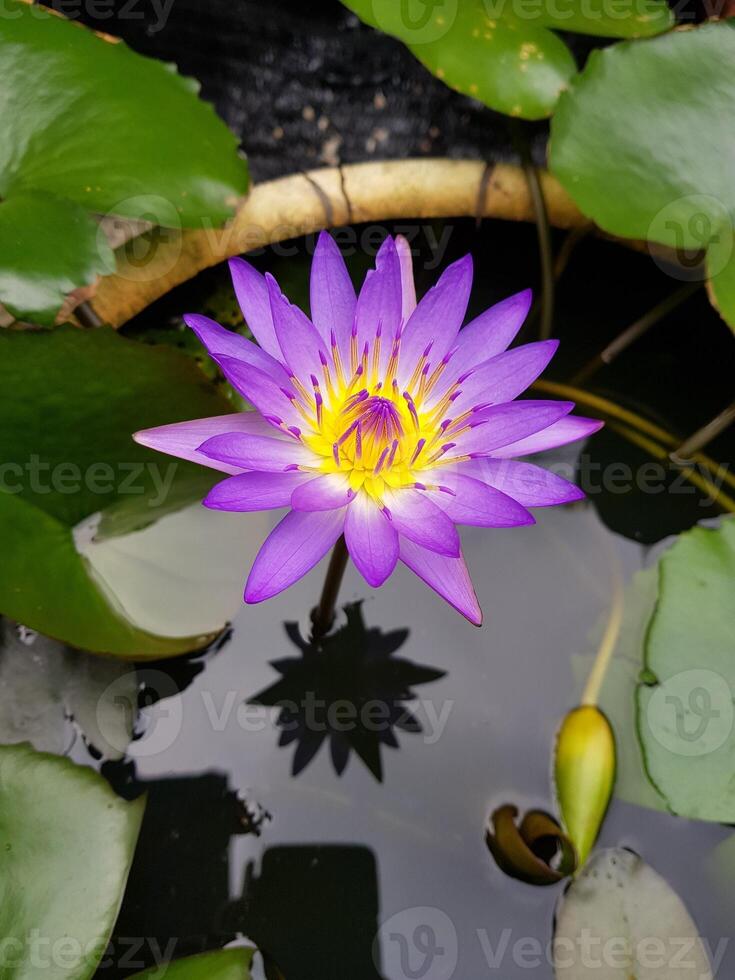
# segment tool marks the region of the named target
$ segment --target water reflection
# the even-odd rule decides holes
[[[369,847],[354,845],[288,845],[269,848],[264,852],[258,874],[253,863],[247,865],[242,901],[236,926],[250,937],[278,966],[283,976],[289,979],[318,976],[324,980],[381,980],[375,964],[380,963],[380,949],[374,943],[379,924],[377,859]]]
[[[272,661],[271,666],[281,675],[277,681],[249,699],[249,703],[280,708],[277,723],[280,729],[279,746],[284,747],[297,743],[292,763],[292,775],[300,774],[315,757],[324,742],[328,743],[333,766],[338,775],[342,775],[353,751],[379,782],[383,777],[381,747],[399,748],[396,729],[407,733],[422,733],[423,725],[407,703],[417,699],[412,687],[435,681],[445,676],[444,671],[394,656],[407,640],[410,631],[401,629],[385,633],[378,628],[365,626],[361,601],[343,607],[347,621],[335,632],[314,643],[302,638],[297,623],[285,623],[286,634],[301,652],[301,656]]]

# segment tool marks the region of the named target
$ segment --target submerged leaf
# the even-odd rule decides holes
[[[553,949],[556,980],[659,980],[675,977],[679,980],[712,980],[712,973],[704,947],[696,926],[679,897],[664,879],[632,852],[622,849],[609,849],[594,855],[560,900],[557,910]]]
[[[596,706],[585,705],[568,712],[557,736],[554,773],[556,789],[564,826],[577,852],[579,865],[583,866],[596,839],[609,804],[615,779],[616,759],[615,738],[608,720]]]
[[[5,620],[0,622],[0,743],[11,744],[27,741],[37,750],[63,754],[75,739],[70,719],[74,720],[90,744],[108,759],[121,759],[132,737],[133,715],[127,708],[136,701],[137,685],[135,671],[119,661],[90,655],[82,651],[65,649],[62,644],[41,635],[35,635]]]
[[[601,688],[599,706],[609,720],[615,733],[617,766],[614,793],[616,798],[638,805],[661,811],[667,810],[664,801],[652,785],[645,770],[641,748],[637,732],[636,709],[636,693],[643,664],[643,648],[647,629],[657,599],[658,589],[658,572],[655,567],[636,572],[625,590],[623,602],[623,616],[615,648]],[[580,693],[595,660],[595,653],[586,653],[572,658],[572,671]],[[604,626],[601,622],[592,632],[588,640],[587,648],[595,651],[598,647]]]

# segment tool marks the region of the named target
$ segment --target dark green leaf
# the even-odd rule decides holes
[[[125,616],[113,581],[99,579],[84,541],[78,522],[102,511],[102,524],[117,534],[148,525],[161,516],[200,498],[218,477],[213,471],[157,454],[134,443],[132,433],[140,428],[196,417],[227,414],[230,404],[212,388],[189,357],[169,348],[157,348],[131,341],[106,328],[87,332],[65,326],[54,332],[0,331],[0,389],[3,401],[0,441],[2,448],[2,484],[0,488],[0,531],[3,542],[3,560],[0,564],[0,612],[72,645],[99,652],[136,657],[167,656],[203,645],[207,636],[155,636]],[[201,633],[221,628],[223,620]]]
[[[476,98],[492,108],[510,115],[531,119],[543,118],[551,114],[559,96],[576,72],[574,57],[564,43],[550,28],[621,37],[658,33],[672,25],[672,16],[666,3],[656,0],[631,0],[613,17],[599,0],[590,5],[577,0],[546,7],[537,0],[520,0],[516,4],[489,3],[484,0],[443,0],[429,5],[421,0],[342,0],[368,24],[401,39],[422,63],[452,88]]]
[[[91,211],[193,226],[204,220],[221,223],[232,215],[236,200],[247,191],[247,169],[236,153],[237,141],[209,106],[197,98],[198,84],[177,74],[174,67],[136,54],[123,43],[113,43],[75,23],[18,0],[5,0],[0,38],[0,197],[7,198],[22,191],[43,190],[71,199]]]
[[[114,270],[114,256],[96,222],[77,204],[47,193],[34,191],[18,193],[0,204],[0,302],[17,318],[49,326],[53,324],[67,294],[78,287],[91,284],[97,276]]]
[[[733,254],[732,216],[735,211],[735,188],[728,163],[735,153],[735,20],[707,23],[695,29],[676,31],[641,44],[625,43],[592,53],[586,68],[561,99],[553,120],[549,165],[582,210],[606,231],[620,236],[648,239],[677,249],[684,266],[696,250],[707,249],[707,271],[721,314],[735,327],[735,258]]]

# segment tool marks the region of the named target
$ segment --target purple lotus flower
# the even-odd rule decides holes
[[[354,563],[370,586],[379,586],[390,576],[399,559],[468,619],[479,626],[482,616],[461,552],[457,524],[500,528],[535,523],[528,507],[566,503],[584,496],[574,485],[534,465],[512,459],[583,438],[600,427],[599,421],[569,416],[574,403],[538,400],[512,401],[540,375],[556,350],[557,341],[544,341],[506,350],[529,311],[530,291],[521,292],[492,307],[461,330],[473,281],[470,255],[453,263],[417,305],[408,242],[387,237],[357,297],[334,239],[324,232],[319,239],[311,270],[311,319],[284,297],[274,279],[236,257],[230,264],[236,294],[257,345],[198,314],[184,317],[234,387],[256,410],[139,431],[134,438],[143,445],[232,474],[213,488],[203,503],[210,508],[242,512],[291,507],[257,554],[245,588],[245,602],[256,603],[280,593],[315,566],[343,534]]]

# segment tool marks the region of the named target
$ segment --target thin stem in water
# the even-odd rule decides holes
[[[555,291],[554,260],[548,211],[538,169],[533,161],[526,131],[518,120],[510,120],[513,141],[520,158],[523,171],[527,182],[536,224],[541,267],[542,289],[541,295],[539,337],[543,340],[551,338],[554,315]],[[531,315],[535,316],[536,310]]]
[[[610,364],[625,350],[687,299],[701,286],[696,282],[687,284],[669,295],[624,330],[610,343],[591,359],[572,379],[572,383],[578,385],[585,382],[602,367]]]
[[[341,536],[334,546],[327,571],[323,588],[319,603],[312,612],[312,641],[317,641],[323,638],[329,631],[334,621],[337,600],[340,588],[349,557],[344,536]]]

